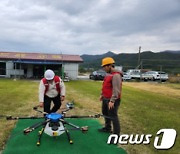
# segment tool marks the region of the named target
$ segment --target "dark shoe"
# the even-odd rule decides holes
[[[104,132],[111,133],[111,130],[106,128],[107,127],[104,127],[97,130],[100,132]]]

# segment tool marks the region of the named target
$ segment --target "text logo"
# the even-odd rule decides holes
[[[160,145],[158,145],[159,139],[159,138],[160,137],[156,136],[154,142],[154,147],[157,149],[169,149],[174,145],[176,137],[176,131],[173,129],[162,129],[158,131],[157,134],[158,135],[160,135],[161,133],[163,134],[162,139]]]
[[[149,144],[151,142],[152,134],[134,134],[129,135],[127,134],[123,134],[119,136],[116,134],[111,134],[108,138],[107,144],[118,144],[116,143],[123,144],[127,144],[129,143],[133,145],[134,144]],[[154,140],[154,147],[157,149],[170,149],[174,145],[176,137],[176,130],[172,129],[160,129],[156,134],[156,136]],[[160,138],[160,136],[162,133],[162,138]]]

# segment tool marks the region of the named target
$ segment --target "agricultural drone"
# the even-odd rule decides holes
[[[11,120],[26,119],[42,119],[44,120],[37,123],[36,123],[31,126],[24,129],[23,132],[25,135],[28,134],[38,128],[42,127],[40,131],[39,130],[37,145],[38,147],[41,143],[41,138],[43,133],[45,133],[48,135],[53,137],[63,135],[61,134],[66,133],[68,140],[70,144],[73,144],[73,142],[70,135],[69,130],[79,130],[83,132],[81,133],[84,133],[88,131],[88,126],[84,126],[80,127],[69,122],[64,119],[69,118],[100,118],[101,116],[112,119],[110,118],[100,114],[91,115],[83,116],[72,115],[70,116],[66,116],[66,112],[74,108],[74,103],[72,102],[68,102],[70,103],[66,103],[66,108],[60,113],[47,113],[42,111],[38,109],[39,106],[32,107],[34,108],[32,109],[42,114],[42,116],[41,117],[37,116],[23,117],[19,117],[5,116],[7,120]],[[72,128],[68,128],[66,127],[67,125],[71,127]]]

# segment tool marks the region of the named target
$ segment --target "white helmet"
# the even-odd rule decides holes
[[[52,80],[53,79],[55,75],[53,71],[49,69],[45,71],[44,76],[47,80]]]

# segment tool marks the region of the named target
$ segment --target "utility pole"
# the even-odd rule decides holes
[[[161,75],[162,69],[162,65],[160,65],[160,82],[162,82],[162,76],[161,78],[162,73]]]
[[[20,74],[21,68],[21,53],[20,53],[19,66],[19,80],[21,77],[20,78],[21,74],[21,72]]]
[[[16,81],[16,62],[14,62],[15,69],[14,72],[14,77],[15,75],[14,81]]]
[[[62,65],[61,70],[62,80],[64,80],[64,72],[63,59],[63,55],[61,51],[61,57]]]
[[[139,68],[141,64],[140,51],[141,53],[141,46],[139,46],[139,47],[138,60],[136,69],[140,69]]]
[[[139,46],[139,50],[138,59],[138,68],[140,66],[141,56],[140,58],[141,46]]]

